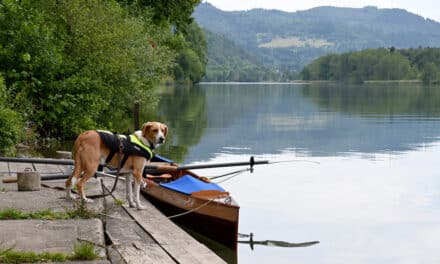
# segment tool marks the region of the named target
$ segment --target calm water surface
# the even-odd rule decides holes
[[[244,161],[253,155],[258,159],[274,161],[297,160],[292,162],[257,167],[254,173],[245,173],[221,183],[241,204],[240,233],[254,233],[254,240],[277,240],[295,243],[318,240],[320,244],[301,248],[283,248],[256,245],[252,251],[247,244],[239,244],[237,263],[440,263],[440,161],[440,87],[424,87],[417,85],[366,85],[358,86],[336,85],[262,84],[204,84],[191,88],[163,88],[156,117],[169,125],[171,131],[166,145],[159,151],[181,163]],[[203,175],[214,176],[234,169],[198,171]]]

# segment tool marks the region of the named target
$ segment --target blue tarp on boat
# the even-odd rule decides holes
[[[183,176],[177,180],[169,183],[160,183],[161,186],[169,189],[189,195],[194,192],[205,190],[217,190],[222,191],[226,191],[218,185],[214,183],[207,183],[193,177],[189,175],[185,175]]]

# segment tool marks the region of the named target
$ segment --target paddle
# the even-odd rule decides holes
[[[261,161],[255,161],[253,155],[248,162],[236,162],[216,163],[206,164],[186,165],[182,166],[164,165],[147,164],[144,168],[148,170],[167,171],[176,171],[197,169],[214,168],[224,167],[243,166],[250,166],[264,164],[269,164],[269,161],[265,160]],[[0,157],[0,162],[10,162],[33,163],[47,164],[64,165],[75,165],[73,160],[64,159],[36,158],[24,158],[4,157]]]
[[[0,157],[0,162],[5,162],[30,163],[45,164],[64,165],[74,165],[74,161],[69,159],[61,159],[41,158],[24,158],[6,157]]]
[[[187,170],[203,169],[212,168],[228,167],[241,166],[251,166],[251,171],[254,165],[269,164],[269,161],[265,160],[259,161],[255,161],[253,156],[252,156],[249,161],[243,162],[236,162],[214,163],[203,164],[187,165],[180,166],[166,165],[162,165],[148,164],[143,168],[147,170],[152,170],[168,172]]]

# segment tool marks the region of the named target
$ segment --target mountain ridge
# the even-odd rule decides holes
[[[299,71],[306,65],[318,57],[332,53],[341,53],[366,49],[385,47],[406,48],[429,47],[440,47],[440,23],[434,20],[420,16],[399,8],[383,9],[372,6],[357,8],[323,6],[295,12],[287,12],[278,10],[254,9],[243,11],[223,11],[207,3],[202,3],[195,10],[193,16],[200,26],[205,29],[229,39],[245,50],[259,59],[265,67],[281,71]]]

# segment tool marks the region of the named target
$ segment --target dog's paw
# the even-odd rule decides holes
[[[78,197],[76,195],[72,194],[68,194],[67,196],[66,194],[66,199],[69,200],[76,200]]]
[[[93,203],[93,200],[89,198],[83,198],[82,200],[86,203]]]
[[[143,189],[147,187],[147,182],[143,181],[142,180],[141,187]]]
[[[137,207],[137,210],[145,210],[146,208],[146,207],[139,204]]]
[[[136,208],[137,207],[135,203],[133,202],[129,202],[129,207],[132,208]]]

